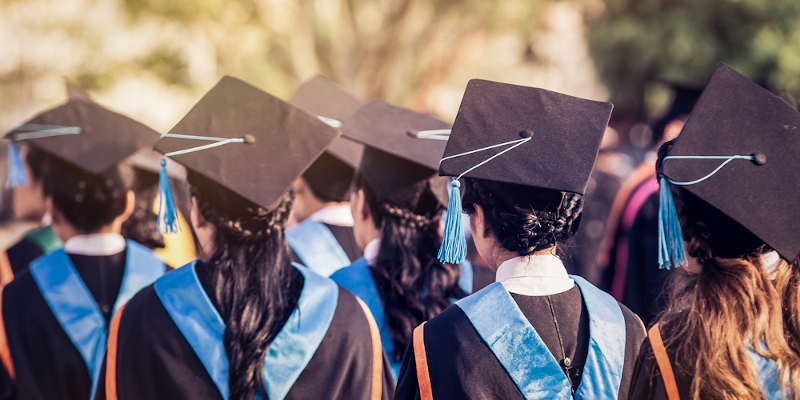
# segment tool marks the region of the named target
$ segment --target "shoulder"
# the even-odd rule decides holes
[[[629,338],[632,337],[637,343],[641,343],[647,336],[646,329],[642,321],[637,314],[632,311],[626,306],[621,303],[617,302],[621,310],[625,320],[626,328]]]
[[[124,305],[120,322],[120,337],[128,337],[132,335],[138,338],[154,336],[158,336],[160,331],[165,324],[171,323],[171,319],[154,289],[154,285],[151,284],[140,291]]]
[[[366,280],[367,278],[372,279],[372,278],[365,260],[363,257],[353,262],[350,266],[340,269],[329,277],[338,284],[346,288],[350,289],[354,283]]]

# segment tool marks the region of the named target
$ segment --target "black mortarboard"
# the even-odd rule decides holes
[[[773,248],[786,260],[794,260],[800,253],[800,236],[796,233],[800,222],[800,209],[796,201],[800,180],[800,133],[800,113],[778,97],[724,64],[719,64],[668,156],[691,157],[687,159],[664,159],[660,172],[674,184],[701,180],[690,185],[683,185],[683,189],[720,212]],[[752,248],[723,248],[743,245],[732,236],[729,243],[723,243],[722,252],[731,256],[742,255]],[[712,235],[724,235],[731,229],[717,229]],[[730,161],[717,170],[730,156],[745,156]],[[703,220],[713,229],[719,223]],[[701,159],[716,155],[717,159]]]
[[[331,143],[323,155],[318,158],[303,175],[306,180],[316,195],[326,201],[342,201],[346,196],[355,170],[359,165],[363,152],[363,146],[343,137],[339,137]],[[360,101],[337,85],[320,76],[316,76],[300,86],[294,96],[290,99],[289,103],[319,117],[323,121],[336,128],[341,128],[341,121],[355,112],[362,105]]]
[[[542,89],[474,79],[469,81],[450,136],[439,171],[442,176],[466,177],[583,194],[587,184],[613,105],[609,103],[583,99]],[[509,151],[489,161],[491,157],[507,150]],[[508,150],[517,143],[521,143],[518,147]]]
[[[663,137],[665,126],[672,121],[689,115],[703,91],[704,84],[692,81],[663,81],[673,90],[673,96],[672,101],[669,107],[653,125],[653,131],[659,140]]]
[[[207,93],[175,127],[156,144],[155,149],[190,169],[214,181],[250,202],[269,210],[290,188],[292,184],[340,133],[316,117],[288,103],[235,78],[225,77]],[[204,140],[173,137],[172,135],[190,135],[208,138]],[[169,154],[177,151],[190,151],[183,154]],[[217,147],[198,148],[210,144]]]
[[[24,140],[25,143],[93,175],[100,175],[146,145],[156,140],[159,136],[157,132],[130,118],[108,110],[92,102],[88,96],[68,84],[69,99],[67,103],[50,110],[43,112],[9,133],[5,137],[13,141]],[[16,148],[13,142],[11,147]]]
[[[414,135],[421,131],[450,129],[451,125],[432,117],[381,102],[373,101],[362,107],[343,122],[342,132],[345,136],[366,145],[359,169],[365,180],[381,200],[390,201],[397,205],[413,211],[416,207],[424,188],[419,183],[431,179],[436,173],[445,145],[444,141],[426,140],[417,139]],[[436,179],[430,182],[429,187],[442,205],[447,203],[446,185],[440,185],[442,179]]]
[[[439,170],[440,175],[458,177],[454,181],[445,228],[445,233],[439,259],[449,263],[461,262],[466,254],[466,243],[461,225],[461,207],[458,178],[467,177],[530,187],[584,194],[613,106],[609,103],[587,100],[542,89],[475,79],[469,82],[452,129]]]

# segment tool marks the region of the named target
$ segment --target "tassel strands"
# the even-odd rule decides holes
[[[679,221],[669,180],[661,174],[660,179],[660,199],[658,223],[659,237],[658,252],[659,264],[659,268],[664,269],[669,269],[687,264],[685,253],[682,230]]]
[[[451,184],[452,188],[449,200],[444,232],[443,242],[438,253],[438,259],[445,263],[457,264],[463,262],[466,257],[467,249],[466,237],[462,225],[462,208],[460,190],[460,183],[458,179],[454,179]]]
[[[159,234],[167,234],[180,232],[180,227],[178,215],[170,185],[169,179],[166,168],[166,159],[160,161],[161,166],[159,176],[158,224],[157,225]]]
[[[8,189],[11,188],[24,186],[28,184],[28,176],[21,156],[15,140],[11,139],[9,143],[8,152],[8,175],[5,187]]]

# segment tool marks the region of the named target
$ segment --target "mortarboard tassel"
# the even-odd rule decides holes
[[[462,227],[462,209],[460,191],[460,183],[457,178],[452,181],[452,188],[449,201],[445,225],[443,241],[438,254],[438,259],[445,263],[457,264],[463,262],[466,257],[467,247],[465,234]]]
[[[668,269],[687,264],[684,247],[683,235],[676,209],[673,196],[668,179],[663,174],[660,178],[660,199],[658,223],[659,235],[659,268],[664,269]]]
[[[21,187],[28,184],[28,177],[17,145],[14,139],[11,139],[9,143],[8,154],[8,174],[7,181],[5,186],[6,188]]]
[[[160,164],[161,166],[159,176],[159,196],[158,219],[158,234],[164,234],[175,233],[180,232],[180,226],[177,211],[172,193],[166,168],[166,159],[161,159]]]

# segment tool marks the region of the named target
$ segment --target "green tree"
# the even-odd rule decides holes
[[[598,72],[610,91],[612,101],[619,107],[644,117],[646,104],[656,101],[649,85],[656,79],[705,81],[719,62],[725,62],[747,76],[785,94],[790,103],[800,95],[800,2],[794,0],[605,0],[606,11],[589,23],[588,34],[592,53]]]

